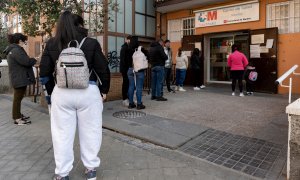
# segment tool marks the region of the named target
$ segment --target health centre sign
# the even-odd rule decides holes
[[[255,21],[259,20],[259,3],[253,3],[249,4],[241,5],[229,7],[217,9],[205,11],[199,11],[195,13],[195,27],[202,27],[213,26],[229,24],[239,23],[246,22]]]

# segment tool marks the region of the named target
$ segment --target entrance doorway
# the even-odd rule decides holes
[[[182,47],[184,51],[193,51],[194,47],[199,47],[202,51],[201,59],[202,57],[204,60],[204,73],[204,81],[210,83],[227,84],[231,84],[229,70],[227,66],[227,59],[231,51],[231,46],[235,43],[241,44],[241,50],[246,56],[251,64],[255,67],[258,74],[257,80],[255,83],[255,92],[277,93],[277,87],[274,83],[277,78],[277,58],[278,28],[266,28],[268,29],[245,30],[233,32],[228,32],[209,34],[184,36],[182,40]],[[265,51],[260,52],[259,56],[250,56],[250,45],[257,45]],[[257,42],[251,42],[252,36],[258,35],[264,39],[260,44],[254,44]],[[189,68],[188,70],[186,80],[186,84],[190,84],[192,79]],[[274,43],[266,50],[267,41],[271,40]]]
[[[225,33],[214,35],[209,35],[205,37],[206,41],[206,46],[208,50],[206,53],[206,57],[210,57],[206,60],[207,64],[207,82],[214,83],[227,83],[225,84],[231,83],[230,80],[230,72],[228,67],[227,66],[227,59],[229,55],[231,52],[231,46],[235,43],[237,43],[241,45],[241,50],[249,59],[249,35],[248,30],[247,32],[243,32]]]

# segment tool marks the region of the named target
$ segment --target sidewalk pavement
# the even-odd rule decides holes
[[[170,101],[164,102],[151,101],[149,96],[144,96],[144,102],[146,109],[142,111],[150,118],[151,124],[136,118],[118,118],[115,113],[129,110],[120,105],[122,101],[107,102],[104,106],[104,127],[111,120],[117,123],[108,128],[131,136],[127,136],[108,130],[104,130],[102,146],[100,156],[102,161],[98,173],[98,179],[110,179],[123,180],[139,179],[158,180],[177,179],[188,180],[197,179],[201,180],[218,179],[259,179],[258,175],[260,170],[265,170],[264,179],[285,179],[280,175],[285,162],[285,151],[287,132],[287,118],[284,113],[287,99],[278,95],[258,94],[252,97],[230,97],[226,91],[221,91],[214,88],[208,89],[198,92],[194,92],[190,89],[185,93],[166,94]],[[51,179],[54,172],[54,165],[49,118],[47,110],[27,101],[23,103],[23,112],[31,116],[32,124],[28,126],[15,126],[11,119],[11,96],[0,95],[0,180],[29,179]],[[282,149],[274,158],[273,165],[268,161],[270,166],[267,170],[263,168],[265,161],[260,162],[256,169],[249,165],[255,161],[253,160],[242,169],[238,170],[234,168],[241,164],[242,159],[230,167],[226,166],[231,161],[224,158],[224,164],[216,164],[220,161],[210,161],[212,154],[208,154],[208,159],[203,158],[200,150],[202,146],[196,146],[200,141],[211,142],[217,138],[217,135],[232,139],[239,138],[238,142],[245,140],[248,144],[254,142],[254,145],[262,144],[261,150],[270,147],[268,154],[272,156],[273,150]],[[177,145],[173,150],[156,145],[155,138],[139,137],[135,131],[125,131],[120,124],[126,125],[134,130],[138,127],[143,126],[147,136],[151,136],[149,129],[156,129],[158,133],[165,131],[171,136],[179,130],[177,124],[188,128],[195,125],[201,132],[192,134],[181,144]],[[84,168],[80,160],[78,139],[75,140],[75,156],[74,167],[71,175],[71,179],[84,179],[83,173]],[[211,144],[201,143],[207,146],[207,150],[214,148]],[[176,134],[187,138],[186,132]],[[236,150],[230,146],[225,152]],[[231,142],[223,138],[220,142]],[[236,158],[234,153],[230,158]],[[149,139],[151,143],[144,142]],[[137,137],[143,140],[136,139],[132,137]],[[265,160],[270,156],[266,155]],[[187,131],[190,129],[182,128]],[[162,126],[158,127],[160,122]]]

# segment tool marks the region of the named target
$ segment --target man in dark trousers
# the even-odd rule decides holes
[[[150,63],[152,67],[151,72],[152,79],[151,80],[152,97],[151,98],[152,100],[163,101],[167,101],[167,99],[163,97],[162,86],[163,86],[164,78],[164,74],[165,62],[168,58],[169,57],[165,54],[163,46],[163,42],[160,38],[160,40],[151,44],[149,53],[150,59]]]
[[[123,79],[122,88],[122,94],[123,102],[122,102],[125,107],[128,107],[129,103],[128,96],[129,80],[128,79],[127,72],[129,67],[127,62],[129,57],[128,58],[129,45],[131,38],[131,36],[128,36],[126,39],[125,43],[122,46],[120,52],[120,71],[122,75]]]

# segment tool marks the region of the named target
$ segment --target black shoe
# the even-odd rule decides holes
[[[141,103],[142,104],[137,104],[137,110],[145,109],[145,106]]]
[[[22,125],[27,125],[31,123],[32,122],[29,123],[25,120],[24,120],[21,118],[17,119],[15,119],[14,122],[14,124],[21,126]]]
[[[167,101],[167,99],[163,97],[158,97],[157,96],[156,101]]]
[[[26,120],[30,118],[29,116],[24,116],[26,115],[21,114],[21,118],[24,120]]]
[[[95,169],[91,170],[87,169],[85,170],[86,180],[89,180],[96,179],[97,175],[97,174]]]
[[[136,107],[137,106],[133,103],[129,103],[129,104],[128,108],[131,109]]]
[[[155,100],[157,97],[156,96],[152,96],[151,99],[151,100]]]

